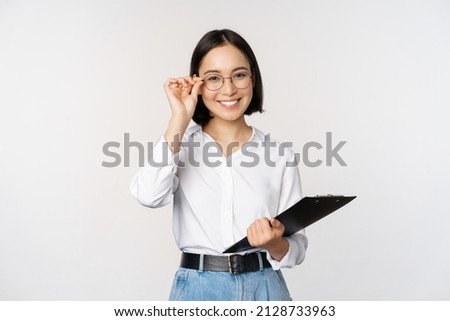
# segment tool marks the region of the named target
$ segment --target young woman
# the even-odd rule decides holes
[[[273,217],[293,205],[302,198],[299,174],[292,151],[255,128],[248,125],[244,116],[262,111],[263,91],[261,75],[255,55],[246,41],[238,34],[230,30],[212,30],[205,34],[195,48],[191,61],[190,76],[169,79],[165,82],[164,87],[172,112],[165,134],[160,137],[153,150],[153,162],[140,169],[133,178],[130,187],[132,195],[143,205],[149,207],[161,207],[173,201],[173,230],[176,242],[182,253],[181,264],[175,276],[169,300],[292,300],[280,270],[283,267],[292,267],[301,263],[304,259],[307,246],[307,239],[303,231],[288,237],[282,237],[285,227]],[[246,235],[254,249],[227,256],[221,253]],[[187,128],[192,118],[196,125]]]

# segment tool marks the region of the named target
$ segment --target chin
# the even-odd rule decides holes
[[[244,117],[244,112],[220,112],[218,113],[212,113],[212,116],[215,118],[221,119],[227,121],[236,121]]]

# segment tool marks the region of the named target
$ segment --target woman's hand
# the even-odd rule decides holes
[[[256,220],[248,227],[247,232],[247,237],[250,245],[261,248],[266,249],[275,260],[281,261],[281,260],[289,250],[289,244],[287,240],[282,237],[285,229],[283,224],[275,218],[261,218]]]
[[[191,119],[194,113],[198,98],[199,89],[203,82],[202,78],[198,77],[197,78],[194,74],[194,78],[189,76],[177,78],[171,78],[166,81],[164,85],[164,88],[169,101],[170,106],[174,117],[181,116],[185,121],[189,122]]]
[[[200,87],[203,83],[203,79],[194,75],[194,77],[189,76],[177,78],[170,78],[165,82],[164,87],[172,112],[172,116],[165,134],[165,138],[168,143],[172,153],[177,153],[180,148],[180,142],[189,123],[194,113],[196,106]]]

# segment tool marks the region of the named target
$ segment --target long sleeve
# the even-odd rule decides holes
[[[267,257],[273,268],[275,270],[282,268],[290,268],[303,262],[308,244],[308,240],[305,233],[305,230],[302,230],[286,238],[289,243],[289,249],[287,253],[281,261],[277,261],[270,257],[269,253],[267,253]],[[280,196],[280,200],[278,208],[278,213],[282,212],[293,205],[302,198],[300,177],[297,166],[289,165],[289,162],[283,174],[282,186]],[[293,160],[294,154],[290,155],[291,163]]]
[[[132,179],[130,186],[130,193],[143,205],[152,208],[160,207],[166,205],[171,202],[173,193],[175,192],[178,186],[178,178],[176,175],[177,167],[175,163],[174,156],[170,150],[164,136],[161,136],[160,138],[153,148],[153,154],[149,155],[149,159],[145,166],[136,173]]]

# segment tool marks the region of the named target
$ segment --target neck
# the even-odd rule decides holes
[[[203,131],[209,135],[215,140],[219,142],[227,143],[232,142],[239,142],[241,143],[249,139],[251,134],[251,129],[245,121],[244,116],[238,120],[232,122],[219,119],[213,118],[203,127]]]

